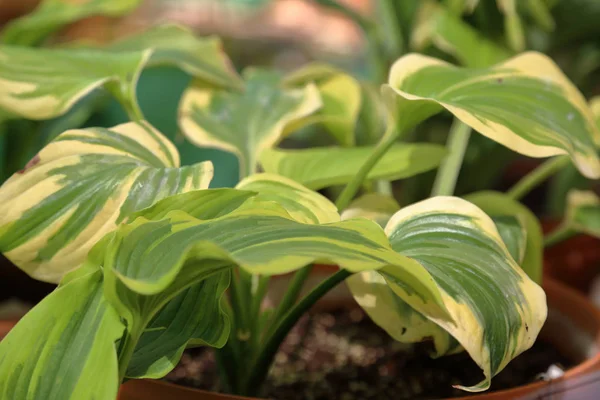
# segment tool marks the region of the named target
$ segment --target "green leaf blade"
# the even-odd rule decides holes
[[[263,152],[261,159],[262,166],[267,172],[276,173],[294,180],[314,190],[321,189],[328,186],[345,184],[351,181],[362,165],[373,151],[375,146],[364,146],[366,147],[346,148],[329,147],[304,150],[283,150],[273,149]],[[443,146],[431,144],[417,144],[402,143],[393,146],[381,159],[370,172],[368,176],[369,180],[381,179],[392,180],[407,178],[432,169],[438,166],[446,153]]]
[[[465,200],[449,197],[435,197],[403,209],[391,219],[386,228],[393,248],[401,254],[417,261],[429,271],[440,288],[442,295],[454,322],[438,321],[425,313],[429,319],[435,322],[455,337],[484,372],[486,379],[479,384],[469,388],[460,387],[470,391],[481,391],[488,388],[492,377],[504,368],[508,362],[531,346],[545,321],[547,310],[544,292],[517,265],[504,245],[492,220],[478,208]],[[393,268],[382,269],[384,276],[393,272]],[[395,291],[394,282],[385,277]]]
[[[110,307],[102,297],[102,272],[93,268],[85,271],[77,271],[77,275],[59,287],[25,316],[0,343],[0,397],[9,399],[56,400],[78,400],[83,399],[114,400],[117,395],[119,383],[116,341],[121,337],[124,327],[114,309]]]
[[[214,171],[210,162],[179,168],[179,156],[174,146],[164,137],[145,122],[123,124],[110,129],[94,128],[65,132],[43,149],[24,170],[13,175],[0,189],[0,197],[5,211],[0,217],[0,250],[17,265],[32,276],[42,280],[58,282],[65,273],[81,265],[91,247],[105,234],[127,219],[129,214],[148,207],[167,196],[207,187]]]
[[[294,128],[301,126],[305,118],[316,111],[322,104],[318,91],[314,85],[308,85],[301,89],[285,89],[281,87],[279,75],[269,72],[252,70],[245,74],[246,88],[243,93],[232,93],[206,88],[201,85],[192,85],[184,94],[180,105],[179,122],[183,132],[190,141],[198,146],[217,148],[235,154],[240,161],[240,176],[245,177],[257,171],[259,155],[265,150],[273,147]]]
[[[0,82],[2,83],[0,91],[0,106],[9,112],[28,119],[39,120],[47,119],[64,114],[80,99],[93,90],[103,85],[120,85],[133,93],[140,72],[151,54],[151,50],[119,54],[98,50],[79,49],[75,50],[51,49],[33,49],[6,45],[0,47]]]
[[[396,62],[391,71],[388,92],[393,91],[397,97],[392,99],[400,116],[408,118],[408,122],[415,123],[445,108],[463,122],[487,137],[519,153],[533,157],[545,157],[567,153],[581,172],[589,178],[600,178],[600,164],[594,145],[600,142],[600,132],[594,124],[592,114],[583,97],[573,85],[550,59],[540,53],[528,52],[490,68],[482,69],[459,68],[435,59],[415,54],[405,56]],[[412,116],[417,113],[419,118]]]

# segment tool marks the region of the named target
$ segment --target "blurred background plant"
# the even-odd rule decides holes
[[[82,43],[107,43],[166,21],[185,25],[202,35],[215,34],[223,38],[224,47],[239,72],[249,65],[271,67],[288,72],[312,61],[327,62],[359,79],[362,97],[353,128],[356,145],[374,144],[385,129],[378,88],[387,78],[389,67],[400,56],[409,52],[425,53],[468,67],[487,66],[525,50],[536,50],[550,55],[588,99],[600,92],[600,0],[232,0],[0,0],[0,41],[5,45],[57,47]],[[71,111],[57,118],[35,121],[18,118],[0,108],[0,183],[22,167],[50,140],[67,129],[91,126],[109,127],[127,120],[122,108],[100,89],[83,98]],[[238,166],[235,156],[218,150],[201,149],[189,143],[179,132],[176,115],[180,97],[191,80],[189,75],[175,67],[157,66],[143,71],[138,86],[140,105],[149,122],[176,142],[184,165],[212,159],[216,172],[212,187],[234,186],[238,180]],[[505,189],[539,165],[540,161],[519,156],[481,135],[471,135],[456,195],[483,189]],[[573,188],[598,190],[597,183],[584,178],[570,165],[543,187],[530,193],[523,201],[537,213],[558,218],[565,214],[567,192]],[[435,177],[435,171],[402,181],[391,187],[402,205],[427,197]],[[442,143],[446,142],[452,119],[443,114],[421,125],[410,137],[415,140]],[[307,141],[313,145],[330,145],[335,142],[331,135],[323,134],[323,124],[313,124],[303,129],[284,143],[285,147],[298,147]],[[0,279],[2,298],[24,292],[10,279]],[[49,289],[45,284],[31,283],[38,286],[30,297],[35,301]],[[14,268],[13,275],[21,273]]]

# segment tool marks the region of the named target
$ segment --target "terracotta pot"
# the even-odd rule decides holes
[[[544,255],[544,274],[562,282],[586,294],[589,294],[591,285],[600,272],[600,240],[591,236],[583,234],[579,234],[545,250]],[[544,233],[552,232],[559,224],[559,221],[547,220],[542,223]]]
[[[550,278],[545,278],[543,285],[548,297],[549,313],[548,319],[540,336],[544,340],[551,342],[562,354],[580,363],[575,367],[569,370],[561,378],[548,382],[539,382],[513,389],[489,393],[484,393],[474,396],[466,397],[458,400],[502,400],[517,399],[523,396],[541,393],[548,390],[567,389],[571,381],[586,374],[600,369],[600,312],[584,297],[572,289]],[[167,400],[171,399],[186,400],[234,400],[249,399],[243,397],[217,394],[183,387],[160,381],[144,380],[126,382],[121,388],[119,400]],[[595,397],[579,397],[591,399]]]

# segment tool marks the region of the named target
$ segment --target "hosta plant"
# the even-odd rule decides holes
[[[99,48],[84,47],[36,50],[8,45],[0,47],[0,107],[14,115],[42,119],[61,115],[92,89],[105,90],[120,101],[132,121],[114,127],[66,130],[0,187],[0,251],[32,277],[59,284],[56,290],[30,311],[0,343],[0,399],[115,399],[120,383],[127,379],[161,378],[174,368],[186,347],[214,346],[224,387],[231,392],[258,396],[277,349],[298,318],[333,287],[345,280],[360,307],[394,339],[408,344],[431,339],[436,357],[465,350],[482,370],[481,382],[462,390],[485,391],[494,375],[534,343],[547,315],[545,294],[539,286],[543,238],[536,218],[517,199],[567,162],[592,179],[600,176],[596,147],[600,136],[586,101],[552,61],[539,53],[525,53],[493,66],[470,69],[413,53],[396,61],[380,94],[385,108],[384,132],[367,132],[379,140],[372,146],[356,146],[359,118],[377,109],[368,107],[370,96],[348,75],[330,66],[311,66],[287,75],[265,69],[246,69],[240,76],[232,70],[216,39],[197,38],[185,30],[169,25]],[[135,87],[141,70],[154,62],[178,65],[196,78],[181,100],[179,120],[182,131],[193,144],[224,149],[239,157],[241,180],[235,188],[208,189],[213,171],[210,161],[181,167],[175,146],[146,121],[137,104]],[[507,193],[480,192],[461,198],[452,196],[471,129],[525,156],[553,157]],[[406,178],[437,167],[438,175],[430,199],[400,207],[379,182]],[[456,117],[447,147],[425,143],[402,142],[416,125],[443,111]],[[282,140],[310,124],[322,126],[339,145],[298,150],[278,147]],[[296,272],[281,303],[274,308],[263,306],[271,275]],[[340,268],[303,297],[299,293],[315,262]],[[314,190],[342,185],[343,189],[334,203]]]

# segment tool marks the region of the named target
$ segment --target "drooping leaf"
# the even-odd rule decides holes
[[[600,198],[594,192],[590,191],[571,190],[568,195],[567,200],[567,207],[566,220],[562,223],[574,230],[589,235],[600,238]]]
[[[63,275],[81,264],[92,246],[108,232],[127,219],[129,214],[147,207],[169,195],[207,187],[213,175],[212,163],[206,162],[179,168],[179,156],[173,144],[148,124],[141,122],[122,124],[109,129],[95,128],[66,131],[48,145],[21,171],[13,175],[0,189],[0,202],[2,209],[0,216],[0,250],[19,267],[37,279],[53,282],[58,282]]]
[[[78,49],[65,50],[61,49],[38,49],[10,46],[0,46],[0,107],[21,117],[37,120],[49,119],[63,114],[77,101],[96,88],[103,86],[115,91],[118,95],[129,96],[128,100],[135,101],[129,94],[134,93],[138,77],[145,63],[150,56],[152,50],[124,53],[115,53],[102,50]]]
[[[513,259],[520,265],[523,261],[526,248],[526,240],[527,236],[525,228],[518,218],[513,216],[504,215],[502,216],[491,217],[501,238]]]
[[[148,66],[159,65],[176,65],[206,85],[228,88],[241,88],[243,83],[233,68],[230,61],[223,51],[221,41],[216,37],[198,38],[189,29],[176,25],[162,25],[135,35],[124,38],[108,46],[107,49],[114,52],[135,52],[149,49],[153,50],[148,62]]]
[[[21,319],[0,344],[0,397],[4,399],[25,400],[79,400],[84,399],[115,400],[119,386],[116,341],[121,337],[124,327],[118,315],[102,296],[102,273],[100,269],[85,267],[71,274],[65,282]]]
[[[224,270],[234,264],[253,274],[284,274],[314,262],[337,265],[352,272],[375,269],[393,264],[402,276],[409,303],[444,319],[444,310],[439,306],[436,286],[431,286],[432,280],[422,267],[391,249],[382,229],[370,220],[359,219],[323,224],[303,224],[293,219],[285,209],[273,202],[253,203],[216,219],[200,220],[179,211],[171,212],[166,220],[150,221],[140,218],[130,224],[121,226],[113,235],[104,264],[111,302],[122,315],[144,315],[139,311],[150,306],[147,300],[134,302],[120,294],[130,291],[145,295],[149,299],[168,292],[176,293],[213,273]],[[151,264],[152,268],[143,267]]]
[[[431,43],[441,50],[453,55],[461,65],[474,68],[487,67],[509,58],[510,54],[507,50],[491,41],[485,37],[458,16],[451,13],[444,7],[433,1],[424,1],[420,9],[411,39],[413,48],[417,51],[422,51]]]
[[[543,262],[543,234],[541,226],[536,216],[525,206],[504,193],[489,191],[481,191],[465,196],[465,199],[477,206],[493,218],[501,216],[511,216],[517,218],[526,231],[526,243],[525,252],[522,263],[519,264],[531,279],[538,283],[541,283]]]
[[[170,301],[152,320],[145,328],[141,337],[138,342],[127,369],[126,378],[162,378],[177,365],[185,348],[202,345],[220,348],[225,344],[229,336],[230,326],[229,318],[224,312],[220,304],[223,294],[229,285],[230,271],[225,271],[201,281],[187,289]]]
[[[258,192],[251,201],[259,202],[270,201],[276,202],[280,206],[286,209],[291,217],[300,222],[310,224],[318,224],[334,222],[341,220],[335,205],[325,197],[320,194],[310,190],[294,181],[279,175],[264,173],[253,175],[241,181],[235,188],[254,192]]]
[[[67,0],[43,0],[34,11],[20,18],[10,21],[2,31],[1,37],[2,43],[24,46],[30,46],[38,44],[44,39],[61,28],[69,24],[85,18],[98,15],[103,16],[116,17],[124,15],[135,9],[140,4],[141,0],[88,0],[75,2]]]
[[[342,212],[341,216],[343,220],[359,217],[366,218],[377,222],[380,226],[385,227],[390,218],[400,209],[400,206],[394,198],[390,196],[378,193],[369,193],[356,199]]]
[[[581,172],[591,178],[600,177],[600,164],[593,142],[600,143],[600,132],[594,123],[592,115],[583,97],[550,59],[539,53],[529,52],[492,67],[484,69],[470,69],[456,67],[436,59],[416,54],[407,55],[398,60],[392,68],[388,87],[383,90],[390,107],[397,115],[401,131],[444,109],[448,110],[463,122],[484,135],[519,153],[534,157],[544,157],[567,153]]]
[[[334,185],[349,183],[374,150],[374,145],[364,147],[345,148],[333,147],[315,148],[304,150],[290,150],[272,149],[263,152],[260,161],[265,171],[279,174],[292,179],[314,190]],[[438,166],[446,153],[445,148],[439,145],[420,143],[416,144],[402,143],[395,145],[384,155],[370,172],[368,176],[369,180],[380,179],[393,180],[407,178],[432,169]]]
[[[284,80],[284,84],[291,87],[300,88],[312,83],[317,86],[322,100],[322,106],[319,111],[307,119],[304,123],[318,123],[324,126],[342,146],[351,146],[355,144],[355,130],[361,106],[361,88],[359,82],[351,76],[336,69],[322,64],[312,64],[294,72]]]
[[[437,324],[429,320],[402,300],[390,287],[384,278],[376,271],[365,271],[353,275],[345,280],[354,298],[360,306],[376,324],[382,328],[393,338],[403,343],[415,343],[432,340],[435,351],[430,355],[439,356],[453,353],[461,347],[452,336]]]
[[[447,331],[460,343],[484,372],[485,380],[469,388],[459,387],[471,391],[481,391],[488,388],[492,377],[504,368],[508,362],[531,346],[535,340],[546,318],[547,309],[544,291],[527,277],[511,256],[503,242],[492,220],[476,206],[462,199],[451,197],[435,197],[400,210],[389,222],[385,229],[394,250],[418,262],[430,272],[441,291],[445,303],[452,317],[451,321],[440,321],[421,310],[416,309]],[[393,267],[385,267],[380,271],[392,289],[404,291],[397,283]]]
[[[233,93],[207,88],[200,85],[193,85],[184,92],[180,106],[179,117],[180,126],[187,138],[197,146],[217,148],[236,154],[240,161],[240,173],[242,177],[256,172],[259,155],[266,149],[273,147],[288,133],[287,128],[293,124],[297,129],[298,123],[321,107],[321,101],[317,88],[312,84],[300,89],[283,89],[278,74],[259,70],[248,70],[244,72],[245,84],[244,93]]]

